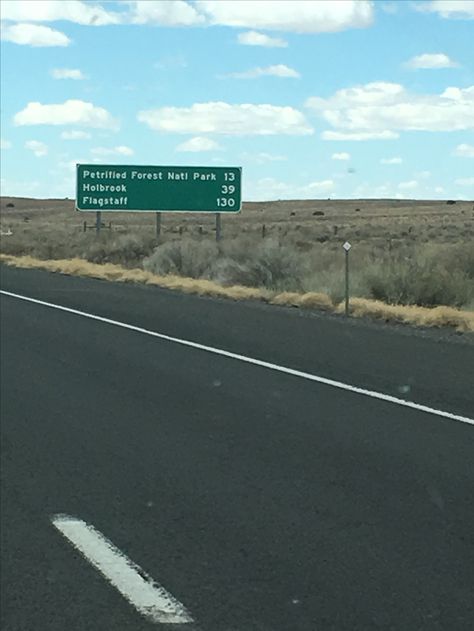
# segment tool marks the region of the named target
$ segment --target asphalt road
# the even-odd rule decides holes
[[[474,429],[472,425],[258,365],[1,294],[1,431],[2,471],[1,508],[1,628],[5,631],[121,630],[163,629],[211,631],[470,630],[474,627]],[[122,285],[32,271],[1,268],[1,289],[179,338],[409,400],[458,415],[474,418],[474,344],[461,335],[421,332],[253,304],[197,298],[148,287]],[[62,513],[91,525],[185,606],[195,622],[169,625],[149,622],[52,524],[51,518]]]

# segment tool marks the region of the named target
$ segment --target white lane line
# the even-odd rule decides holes
[[[0,289],[0,293],[11,297],[76,315],[154,337],[184,346],[200,350],[268,369],[278,372],[312,381],[361,395],[380,400],[452,420],[474,425],[474,419],[413,402],[379,392],[362,388],[302,371],[297,370],[224,350],[160,333],[86,312],[6,291]]]
[[[51,518],[52,523],[72,544],[140,613],[153,623],[178,624],[184,624],[193,622],[192,618],[183,605],[145,573],[140,567],[135,564],[98,531],[91,525],[79,519],[66,515],[59,514]]]

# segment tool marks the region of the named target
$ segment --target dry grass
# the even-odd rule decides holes
[[[282,292],[275,295],[270,299],[269,303],[276,305],[292,306],[309,309],[330,311],[334,310],[334,304],[328,295],[314,292],[301,293],[293,292]]]
[[[391,305],[379,301],[356,298],[350,300],[350,313],[357,317],[370,317],[383,320],[387,322],[398,322],[426,327],[452,327],[461,332],[474,332],[474,311],[462,311],[451,307],[441,306],[430,308],[415,306]],[[336,312],[343,313],[345,304],[341,303],[336,307]]]
[[[340,243],[328,241],[323,243],[295,240],[292,235],[263,238],[246,234],[230,239],[225,239],[218,247],[211,237],[181,236],[179,240],[164,238],[158,243],[151,234],[137,231],[126,234],[109,231],[98,236],[65,226],[55,226],[38,222],[36,226],[22,224],[14,228],[12,235],[1,237],[0,248],[3,253],[18,256],[27,255],[46,260],[79,258],[95,263],[110,263],[133,269],[140,268],[159,276],[171,275],[213,281],[222,286],[241,286],[262,288],[279,292],[328,294],[333,302],[341,302],[344,293],[343,270],[343,252]],[[460,308],[472,308],[474,304],[474,250],[468,236],[457,243],[435,243],[425,244],[407,240],[391,249],[384,243],[366,240],[354,241],[351,253],[351,296],[372,299],[392,304],[431,306],[445,305]]]
[[[281,292],[242,286],[224,287],[210,280],[186,278],[179,276],[159,276],[141,269],[129,269],[112,263],[98,264],[89,262],[82,259],[42,260],[27,256],[16,256],[0,254],[0,262],[10,266],[21,268],[36,268],[58,273],[94,278],[117,282],[145,283],[197,295],[220,297],[236,300],[259,300],[275,305],[283,305],[342,313],[344,308],[342,303],[334,304],[328,295],[312,292],[303,293],[291,292]],[[413,306],[390,305],[379,301],[356,298],[352,298],[350,305],[351,314],[356,317],[371,317],[389,322],[400,322],[417,326],[432,327],[452,327],[461,332],[474,332],[474,312],[460,310],[443,306],[432,308]]]
[[[3,254],[34,259],[33,267],[41,266],[50,270],[118,281],[147,283],[191,293],[238,299],[254,299],[302,308],[332,311],[342,302],[344,293],[344,256],[341,246],[346,239],[352,242],[350,287],[353,313],[393,321],[432,326],[451,325],[461,330],[471,330],[465,320],[474,309],[474,206],[469,200],[447,205],[445,201],[381,200],[329,200],[277,201],[244,204],[242,214],[222,217],[224,239],[218,246],[214,239],[214,219],[213,215],[169,214],[163,216],[163,234],[158,242],[154,235],[154,213],[128,214],[104,213],[107,224],[113,225],[98,236],[93,231],[82,232],[82,221],[93,222],[94,215],[74,212],[74,200],[38,200],[0,197],[1,229],[8,234],[0,239],[0,250]]]

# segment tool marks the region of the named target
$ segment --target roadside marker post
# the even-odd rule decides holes
[[[349,315],[349,252],[352,246],[347,240],[342,246],[345,251],[345,316],[348,317]]]

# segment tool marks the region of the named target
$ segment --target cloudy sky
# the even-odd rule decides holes
[[[2,0],[1,172],[2,194],[42,197],[74,197],[75,162],[172,165],[232,165],[243,167],[244,199],[383,197],[474,199],[474,0],[395,1],[309,0],[184,0],[107,2]]]

